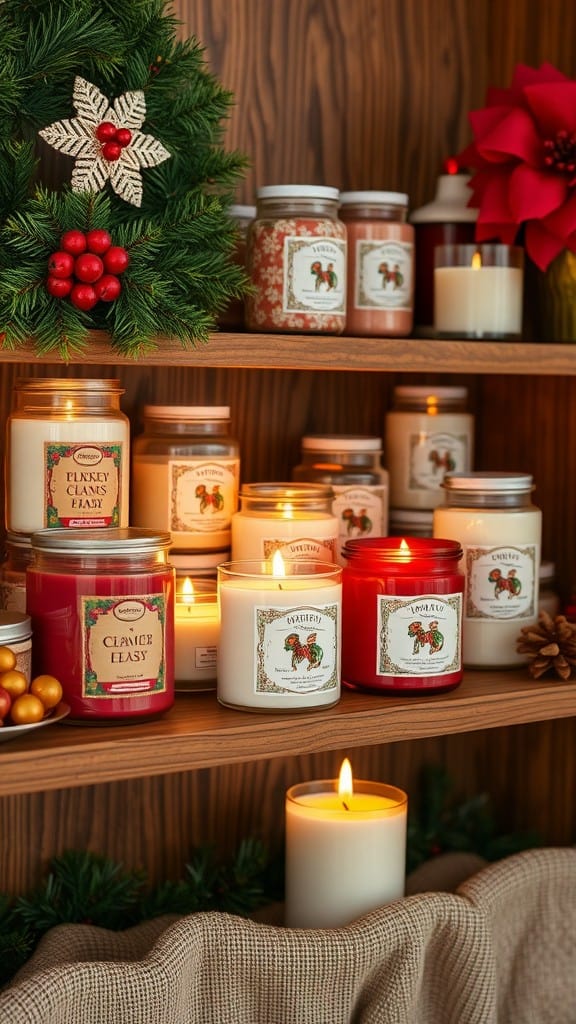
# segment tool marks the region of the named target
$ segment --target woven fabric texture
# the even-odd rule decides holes
[[[574,943],[576,851],[561,849],[526,852],[486,867],[452,893],[421,892],[380,908],[344,928],[315,930],[285,929],[219,913],[199,913],[175,920],[164,918],[117,934],[78,924],[52,929],[10,987],[0,994],[0,1022],[8,1024],[396,1024],[564,1024],[575,1021]]]

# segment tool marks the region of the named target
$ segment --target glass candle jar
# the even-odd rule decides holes
[[[492,244],[444,245],[435,248],[434,289],[435,331],[439,337],[479,338],[520,337],[522,329],[524,250],[520,247]]]
[[[180,576],[177,572],[176,579],[175,610],[175,687],[178,692],[198,692],[216,689],[216,668],[220,626],[216,579],[204,577]]]
[[[8,647],[16,657],[16,670],[22,672],[30,684],[32,674],[32,632],[30,616],[23,612],[13,611],[0,611],[0,646]]]
[[[240,494],[240,510],[232,516],[232,560],[270,558],[278,549],[284,558],[336,562],[339,527],[338,521],[332,511],[333,491],[332,487],[306,483],[252,483],[243,485]]]
[[[414,277],[413,273],[414,227],[407,223],[408,195],[396,192],[363,191],[342,193],[340,197],[340,216],[346,227],[348,240],[346,333],[364,336],[405,336],[411,333],[413,322],[413,307]]]
[[[132,471],[132,523],[137,527],[171,532],[173,551],[227,550],[230,546],[230,525],[232,514],[237,510],[240,467],[239,443],[230,434],[230,410],[228,406],[146,406],[143,410],[144,430],[133,442]]]
[[[262,331],[341,334],[344,329],[346,318],[346,229],[338,217],[339,189],[322,186],[295,185],[262,186],[257,192],[257,213],[248,230],[247,258],[248,272],[254,291],[246,296],[245,321],[249,330]]]
[[[390,503],[393,508],[412,509],[433,509],[444,500],[442,482],[447,472],[468,472],[472,467],[474,436],[474,418],[466,409],[467,391],[465,387],[426,386],[400,386],[394,388],[393,407],[387,414],[385,423],[386,461],[390,475]]]
[[[348,538],[358,536],[384,536],[388,528],[388,472],[381,466],[382,443],[379,437],[352,435],[309,435],[301,439],[302,461],[292,472],[293,480],[330,485],[333,491],[332,511],[339,523],[339,533],[336,559],[343,565],[342,548]]]
[[[34,633],[34,672],[54,674],[62,683],[64,699],[71,707],[70,718],[78,721],[114,723],[153,717],[171,708],[174,700],[174,568],[167,562],[170,534],[128,528],[108,531],[39,531],[32,536],[33,562],[27,571],[27,605]]]
[[[344,684],[350,687],[384,693],[432,693],[450,690],[458,686],[462,678],[462,616],[464,576],[458,566],[462,551],[459,542],[452,540],[407,537],[403,538],[363,539],[348,541],[345,550],[347,564],[343,570],[343,610],[342,675]]]
[[[5,543],[5,557],[0,569],[0,607],[7,611],[26,612],[26,570],[32,559],[31,538],[26,535],[7,532]]]
[[[451,537],[461,543],[463,551],[462,569],[466,578],[466,596],[463,620],[464,665],[473,668],[507,668],[526,663],[526,655],[516,653],[516,642],[521,628],[537,623],[542,521],[541,511],[532,504],[533,477],[527,474],[480,472],[467,474],[448,474],[444,482],[445,504],[434,510],[434,537]]]
[[[327,707],[336,703],[340,697],[341,603],[341,568],[333,564],[314,561],[292,561],[276,556],[275,561],[243,560],[222,564],[217,571],[221,623],[217,670],[217,693],[219,702],[231,707],[257,711],[267,710],[288,711]]]
[[[17,380],[14,391],[14,408],[7,420],[7,452],[6,525],[8,530],[28,534],[44,528],[114,528],[128,525],[130,434],[128,418],[120,411],[120,397],[124,392],[117,380],[99,379],[30,379]]]

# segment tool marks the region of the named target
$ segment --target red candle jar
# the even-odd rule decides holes
[[[71,720],[112,723],[154,717],[172,707],[174,700],[174,568],[166,561],[171,535],[133,528],[107,530],[44,530],[32,535],[32,562],[26,573],[27,607],[33,625],[33,674],[50,673],[62,682],[64,700],[71,706]]]
[[[344,553],[347,563],[343,570],[342,622],[342,682],[349,687],[384,693],[434,693],[454,689],[462,680],[462,609],[465,577],[457,568],[463,552],[458,541],[415,537],[388,537],[350,540],[345,546]]]

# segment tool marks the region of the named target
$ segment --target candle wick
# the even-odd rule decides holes
[[[342,805],[345,810],[348,811],[350,810],[349,806],[343,799],[342,801]]]

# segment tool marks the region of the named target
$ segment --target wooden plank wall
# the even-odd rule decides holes
[[[574,72],[575,5],[566,0],[512,0],[499,5],[490,0],[292,0],[181,0],[175,5],[186,35],[195,34],[204,43],[211,68],[236,97],[225,141],[249,154],[252,164],[237,199],[251,204],[257,185],[293,181],[346,187],[407,190],[413,209],[431,198],[442,160],[469,141],[467,111],[482,105],[487,84],[506,85],[517,60],[536,65],[548,59],[569,75]],[[243,835],[262,834],[279,847],[282,841],[283,795],[286,786],[301,779],[334,775],[344,753],[352,755],[356,775],[384,779],[414,792],[420,767],[426,761],[446,764],[461,798],[486,789],[507,828],[538,828],[548,843],[573,842],[575,827],[572,787],[575,779],[574,722],[567,721],[303,758],[299,757],[174,776],[0,800],[0,889],[23,892],[38,878],[49,856],[70,847],[86,847],[147,868],[153,879],[177,875],[192,845],[212,840],[230,850]],[[231,404],[234,430],[241,439],[244,480],[285,479],[299,457],[299,437],[310,431],[382,433],[394,383],[403,382],[386,374],[157,369],[143,365],[116,370],[126,388],[124,407],[137,427],[143,402]],[[576,435],[576,378],[468,378],[465,364],[457,381],[468,384],[477,422],[477,468],[532,471],[537,485],[536,498],[544,510],[544,555],[557,561],[565,593],[576,579],[576,492],[570,439]],[[57,376],[63,369],[14,365],[0,371],[0,410],[8,414],[14,378],[32,373]],[[95,367],[71,366],[69,374],[95,376]]]

